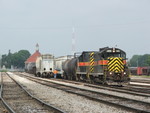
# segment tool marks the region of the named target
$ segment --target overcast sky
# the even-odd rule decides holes
[[[150,0],[0,0],[0,54],[7,54],[10,48],[12,53],[24,49],[29,50],[31,54],[35,51],[35,46],[37,42],[40,47],[40,52],[44,54],[49,53],[53,54],[56,56],[62,56],[66,55],[71,54],[72,48],[72,38],[73,36],[72,29],[74,26],[75,32],[74,34],[75,38],[75,51],[80,52],[90,50],[98,50],[99,48],[108,46],[111,47],[115,47],[116,45],[127,53],[127,57],[130,58],[135,54],[150,54]]]

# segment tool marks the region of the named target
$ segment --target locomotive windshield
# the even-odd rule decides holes
[[[102,59],[103,58],[114,57],[121,57],[125,59],[126,57],[126,53],[124,51],[117,49],[109,49],[105,51],[101,54]]]
[[[125,58],[127,56],[125,54],[121,53],[106,53],[106,57],[121,57]]]

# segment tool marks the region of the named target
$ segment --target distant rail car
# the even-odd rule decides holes
[[[131,75],[150,75],[150,66],[146,66],[148,67],[130,67],[129,69],[131,73]]]

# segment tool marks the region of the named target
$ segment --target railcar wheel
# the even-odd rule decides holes
[[[67,80],[68,78],[67,74],[64,72],[63,73],[63,78]]]
[[[43,72],[41,77],[43,78],[47,76],[46,72]]]
[[[37,75],[37,77],[41,77],[41,73],[39,72],[35,75]]]

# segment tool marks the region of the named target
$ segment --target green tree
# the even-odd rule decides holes
[[[13,54],[9,53],[8,55],[2,55],[2,65],[4,65],[8,68],[12,67],[10,66],[12,65],[18,68],[24,68],[25,64],[24,63],[29,56],[31,55],[29,51],[27,50],[21,50]]]
[[[142,55],[134,55],[130,60],[130,66],[133,67],[137,67],[138,66],[139,67],[150,66],[150,54],[146,54]]]
[[[135,67],[139,66],[139,60],[141,56],[142,55],[135,55],[130,59],[130,63],[131,67]]]

